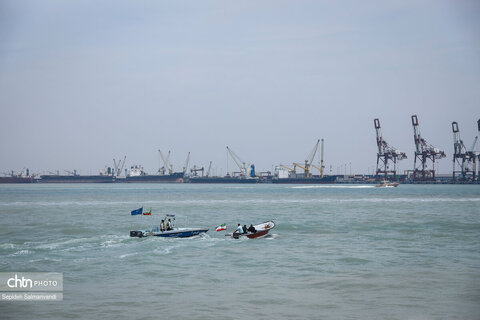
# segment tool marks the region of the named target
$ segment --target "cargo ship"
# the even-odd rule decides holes
[[[18,174],[15,174],[13,170],[11,173],[3,173],[6,175],[2,177],[0,177],[0,183],[31,183],[36,182],[35,175],[30,175],[29,169],[24,169],[23,171]]]
[[[0,177],[0,183],[32,183],[36,181],[34,177],[30,177],[12,176],[7,176],[3,177]]]
[[[272,178],[271,183],[282,184],[332,184],[336,183],[337,177],[338,176],[333,175],[331,176],[317,177],[315,176],[307,178],[305,177],[294,177],[280,178],[276,177]]]
[[[111,176],[103,175],[41,175],[39,181],[39,182],[44,183],[111,183],[115,182],[115,177]]]
[[[297,173],[293,170],[285,166],[281,165],[275,168],[275,172],[274,176],[271,180],[272,183],[283,184],[281,183],[288,184],[332,184],[337,182],[338,175],[326,175],[322,177],[321,175],[306,175],[306,173]]]
[[[189,178],[186,182],[191,183],[202,183],[206,184],[208,183],[212,184],[219,183],[243,183],[241,184],[248,183],[257,183],[262,182],[257,178],[246,178],[242,177],[242,178],[238,177],[227,176],[223,177],[193,177]]]
[[[133,165],[129,170],[124,181],[128,183],[180,183],[184,182],[184,172],[173,172],[170,174],[161,174],[153,175],[147,174],[144,170],[142,166],[138,165]]]

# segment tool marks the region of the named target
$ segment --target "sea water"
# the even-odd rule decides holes
[[[0,301],[0,318],[5,319],[218,319],[480,319],[480,185],[401,185],[397,188],[377,188],[365,185],[201,185],[179,184],[31,184],[25,185],[0,185],[0,272],[63,272],[63,301],[51,302]],[[175,214],[177,227],[208,227],[208,234],[191,238],[129,238],[129,230],[157,226],[166,214]],[[225,222],[231,233],[238,223],[249,225],[268,221],[275,220],[276,226],[266,238],[235,240],[214,229]],[[142,207],[146,210],[152,209],[152,216],[131,216],[129,211]]]

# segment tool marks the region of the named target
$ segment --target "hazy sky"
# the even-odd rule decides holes
[[[0,172],[28,168],[35,172],[74,170],[94,174],[117,159],[127,156],[127,165],[141,164],[152,174],[159,166],[158,149],[172,152],[171,160],[177,170],[184,165],[187,152],[191,152],[191,165],[207,166],[211,160],[218,173],[227,166],[227,144],[245,161],[255,163],[258,171],[271,170],[273,165],[304,161],[318,139],[325,138],[325,157],[328,173],[331,164],[334,173],[346,164],[355,172],[367,173],[376,164],[376,145],[373,118],[380,118],[384,139],[406,153],[409,159],[401,161],[400,170],[413,168],[414,148],[411,115],[417,113],[422,135],[432,144],[446,151],[448,157],[439,163],[441,173],[451,173],[453,145],[451,122],[458,121],[462,139],[469,147],[477,133],[476,121],[480,118],[480,2],[456,0],[396,1],[126,1],[48,1],[0,0]],[[235,169],[233,161],[228,159],[229,170]]]

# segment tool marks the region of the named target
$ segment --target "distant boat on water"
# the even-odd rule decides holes
[[[396,187],[400,184],[396,182],[391,182],[387,180],[383,180],[381,183],[376,185],[376,187]]]

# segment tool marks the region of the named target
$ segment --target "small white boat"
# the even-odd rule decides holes
[[[391,182],[387,180],[383,180],[381,184],[376,185],[376,187],[396,187],[400,184],[396,182]]]
[[[230,235],[234,238],[237,239],[241,237],[246,237],[250,239],[257,238],[265,236],[269,233],[269,231],[275,227],[275,223],[272,221],[267,221],[262,223],[261,223],[254,226],[256,232],[239,233],[235,232]]]

